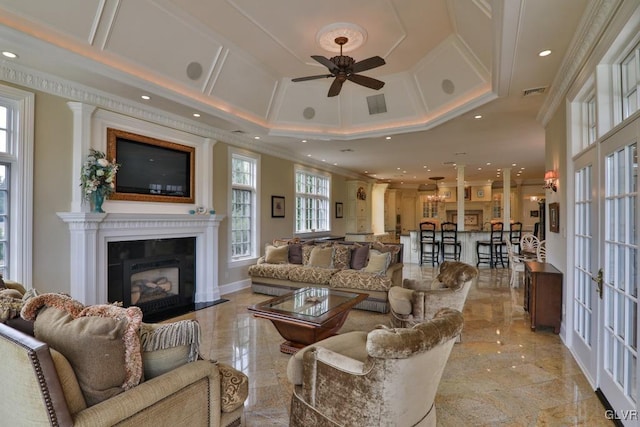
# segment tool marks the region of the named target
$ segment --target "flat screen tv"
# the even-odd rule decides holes
[[[115,182],[115,192],[110,195],[110,199],[161,202],[194,203],[194,160],[195,148],[115,129],[107,128],[107,155],[109,159],[115,159],[120,166]]]

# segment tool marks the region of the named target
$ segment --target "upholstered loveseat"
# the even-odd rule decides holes
[[[0,370],[3,385],[0,395],[1,424],[15,426],[177,426],[241,426],[244,401],[248,393],[248,378],[229,366],[199,358],[196,344],[199,330],[195,321],[184,321],[165,324],[141,324],[142,314],[137,307],[124,308],[111,305],[84,307],[65,295],[44,294],[28,300],[22,308],[22,317],[27,321],[33,321],[34,337],[0,322],[0,353],[3,359]],[[51,337],[59,351],[41,338]]]
[[[297,240],[282,240],[266,246],[265,253],[256,264],[249,267],[248,272],[252,282],[252,290],[256,293],[278,296],[303,287],[329,287],[335,289],[369,294],[367,299],[358,304],[356,308],[387,313],[389,309],[387,292],[391,287],[401,285],[402,281],[402,244],[360,243],[339,241],[333,242],[301,242]]]

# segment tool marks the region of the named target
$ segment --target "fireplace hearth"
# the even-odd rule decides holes
[[[192,237],[181,238],[155,239],[108,242],[108,271],[107,278],[109,302],[121,302],[126,307],[133,305],[137,306],[142,310],[145,321],[152,322],[161,320],[194,310],[195,276],[195,255],[196,239]]]

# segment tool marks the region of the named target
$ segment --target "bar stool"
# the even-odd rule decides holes
[[[457,224],[452,222],[443,222],[441,225],[441,244],[442,258],[443,260],[450,259],[458,261],[460,260],[461,253],[462,247],[461,242],[457,238]],[[447,252],[447,247],[452,247],[454,252]]]
[[[523,226],[521,222],[515,222],[510,226],[509,237],[509,241],[513,247],[517,254],[520,254],[520,240],[522,236],[522,226]]]
[[[420,222],[420,234],[419,238],[420,250],[420,265],[422,265],[424,261],[431,261],[432,266],[433,266],[439,263],[440,247],[440,242],[436,240],[436,224],[432,222]]]
[[[476,241],[477,267],[482,263],[488,263],[491,268],[497,267],[498,260],[504,269],[504,261],[502,247],[506,244],[503,240],[503,222],[496,222],[491,224],[491,232],[489,241]],[[488,252],[480,250],[484,248],[488,248]]]

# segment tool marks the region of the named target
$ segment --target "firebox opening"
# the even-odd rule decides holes
[[[108,298],[110,302],[120,301],[126,307],[134,305],[140,307],[144,316],[144,321],[151,322],[162,320],[194,310],[195,280],[195,238],[176,238],[135,241],[109,242]]]

